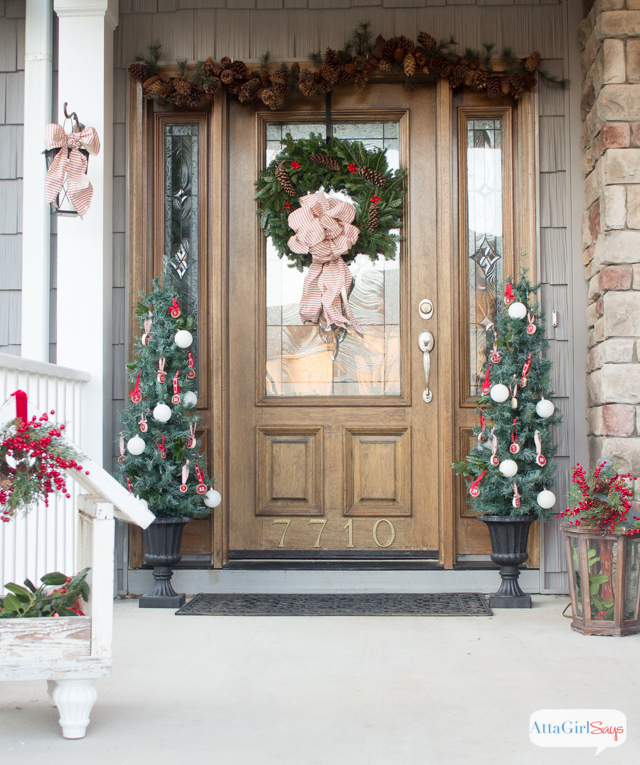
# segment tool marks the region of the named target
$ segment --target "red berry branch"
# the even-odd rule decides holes
[[[629,514],[633,510],[631,502],[635,491],[631,482],[638,479],[630,473],[620,475],[612,464],[601,463],[587,475],[583,467],[579,463],[574,467],[572,481],[574,485],[569,492],[569,496],[575,503],[574,508],[568,508],[555,518],[570,517],[569,523],[578,526],[587,526],[606,533],[623,533],[628,536],[640,535],[640,517],[634,515],[630,521]]]
[[[62,437],[65,426],[47,422],[50,416],[46,413],[37,418],[35,414],[29,421],[19,417],[12,421],[0,435],[0,521],[7,522],[19,511],[27,512],[36,502],[43,501],[47,507],[51,494],[59,494],[71,498],[67,489],[65,471],[71,469],[80,471],[84,468],[77,460],[81,457]]]

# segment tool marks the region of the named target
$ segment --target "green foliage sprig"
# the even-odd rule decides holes
[[[480,490],[477,498],[466,494],[468,504],[473,511],[481,514],[510,516],[533,515],[544,518],[550,513],[537,504],[537,495],[544,489],[552,488],[556,467],[552,458],[556,452],[550,429],[561,422],[561,414],[556,409],[551,417],[541,418],[536,411],[536,405],[542,397],[549,399],[553,394],[551,387],[551,361],[543,355],[548,346],[544,328],[544,316],[535,297],[539,285],[532,285],[523,271],[519,282],[513,285],[514,299],[526,305],[534,318],[536,329],[535,334],[527,334],[528,319],[514,319],[510,317],[506,306],[501,299],[496,309],[495,324],[487,332],[486,359],[482,372],[483,379],[490,365],[490,381],[492,385],[501,383],[509,387],[517,380],[521,380],[524,366],[530,357],[530,367],[526,385],[517,389],[517,409],[512,409],[511,396],[503,403],[494,402],[488,393],[477,398],[478,414],[487,419],[483,428],[476,424],[473,431],[476,439],[466,459],[452,464],[458,475],[467,477],[467,488],[485,472],[478,485]],[[518,473],[513,477],[507,479],[490,460],[492,454],[490,432],[493,427],[497,440],[497,453],[499,461],[512,459],[518,464]],[[520,450],[516,455],[509,451],[516,417]],[[534,436],[538,430],[542,455],[547,459],[544,466],[538,465]],[[496,346],[501,356],[500,362],[491,364],[490,356],[494,339],[494,330],[497,334]],[[514,482],[520,494],[520,507],[513,506]]]
[[[86,568],[72,578],[58,572],[46,574],[41,579],[42,585],[36,588],[30,579],[26,579],[23,587],[14,583],[8,583],[4,586],[11,593],[0,600],[0,618],[21,618],[79,616],[84,616],[81,607],[83,602],[89,602],[90,587],[85,580],[90,568]],[[49,590],[50,586],[58,586],[58,589]]]
[[[391,231],[402,227],[403,199],[406,192],[404,181],[406,170],[390,170],[384,149],[367,149],[361,142],[352,142],[333,137],[327,142],[320,134],[312,134],[306,139],[298,140],[287,134],[280,152],[261,173],[256,183],[257,192],[254,198],[259,202],[258,216],[266,237],[271,237],[279,257],[285,257],[300,271],[311,264],[311,254],[293,254],[287,244],[293,232],[288,223],[288,215],[300,206],[299,198],[320,190],[342,192],[349,196],[356,209],[354,224],[360,231],[358,242],[343,258],[348,263],[361,253],[367,254],[374,262],[381,255],[387,259],[394,259],[399,236]],[[295,197],[287,194],[276,174],[280,164],[285,169],[295,189]],[[353,170],[354,166],[373,170],[383,178],[384,186],[378,186]],[[370,208],[375,204],[379,208],[380,217],[377,229],[372,232],[367,229]],[[320,154],[339,163],[339,170],[334,170],[314,162],[309,157]]]

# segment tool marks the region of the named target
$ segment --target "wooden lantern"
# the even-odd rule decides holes
[[[640,538],[602,532],[586,526],[563,524],[561,528],[564,533],[573,618],[571,625],[573,630],[589,635],[621,636],[640,633]]]

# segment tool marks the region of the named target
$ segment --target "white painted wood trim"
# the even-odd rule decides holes
[[[5,368],[11,370],[62,379],[73,380],[81,382],[88,382],[91,378],[89,373],[79,370],[29,358],[15,356],[10,354],[0,353],[0,368]],[[23,301],[25,294],[23,291]]]
[[[83,679],[109,677],[112,671],[112,661],[111,657],[95,659],[87,657],[73,660],[40,660],[4,661],[0,659],[0,681],[23,681],[40,680],[51,681],[65,679]]]
[[[53,16],[50,0],[27,0],[25,24],[24,99],[23,205],[22,250],[22,293],[21,354],[29,358],[45,361],[49,360],[49,301],[50,279],[50,209],[45,200],[45,159],[43,155],[45,126],[51,122],[52,100]]]
[[[7,662],[29,660],[52,660],[77,659],[90,656],[91,632],[91,619],[87,617],[46,617],[48,618],[5,619],[0,622],[0,666]]]

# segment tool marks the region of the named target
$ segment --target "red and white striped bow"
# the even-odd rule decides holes
[[[60,148],[49,167],[45,181],[45,193],[46,201],[50,203],[55,201],[66,178],[67,184],[67,193],[71,202],[82,219],[86,213],[92,200],[93,188],[86,175],[87,163],[86,157],[82,155],[79,149],[83,148],[93,155],[97,155],[100,150],[100,143],[98,135],[94,128],[88,127],[79,132],[68,134],[60,124],[52,123],[45,128],[45,145],[46,149]]]
[[[321,311],[325,315],[327,326],[333,325],[345,328],[350,324],[361,334],[362,328],[355,318],[348,301],[348,293],[352,280],[350,271],[342,257],[356,242],[359,236],[359,230],[351,224],[355,216],[355,207],[347,202],[328,197],[320,192],[299,198],[302,206],[288,216],[289,226],[297,233],[289,239],[288,246],[296,254],[312,254],[312,263],[306,274],[300,306],[300,316],[303,321],[319,322]],[[343,306],[348,316],[343,315]]]

